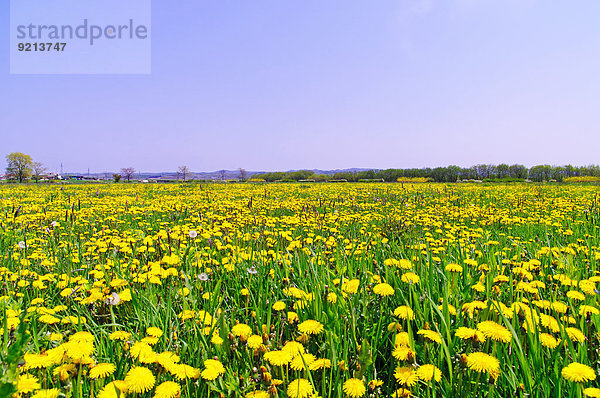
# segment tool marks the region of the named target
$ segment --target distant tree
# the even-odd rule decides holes
[[[219,174],[222,181],[225,180],[226,176],[226,170],[219,170]]]
[[[549,180],[551,177],[551,166],[547,165],[538,165],[529,169],[529,179],[534,180],[532,181],[540,182]]]
[[[113,174],[113,178],[114,182],[118,182],[117,183],[121,180],[122,176],[119,174]]]
[[[32,164],[33,174],[36,181],[37,183],[39,180],[41,175],[45,173],[48,169],[40,162],[33,162]]]
[[[517,164],[512,164],[514,165],[509,166],[509,176],[512,178],[516,178],[523,179],[527,178],[528,174],[528,170],[525,166]]]
[[[600,176],[600,166],[596,165],[587,165],[589,166],[584,166],[580,168],[580,175],[585,176]]]
[[[565,166],[565,171],[566,177],[571,177],[576,176],[577,170],[576,172],[576,168],[569,164]]]
[[[365,170],[367,171],[362,171],[357,174],[357,177],[359,180],[364,179],[374,179],[375,177],[375,172],[372,170]]]
[[[458,166],[454,165],[451,165],[446,168],[445,178],[445,182],[456,182],[463,177],[463,169]]]
[[[242,168],[240,168],[238,169],[239,175],[239,179],[242,181],[246,181],[248,174],[246,170]]]
[[[552,167],[550,171],[550,178],[557,181],[562,182],[566,175],[567,175],[567,171],[566,167],[560,166],[556,167]]]
[[[506,164],[499,164],[496,168],[497,174],[497,178],[505,178],[510,176],[510,166]]]
[[[187,166],[183,165],[184,166],[179,166],[177,173],[178,177],[181,176],[184,182],[186,179],[186,177],[189,173],[189,169]]]
[[[333,175],[333,179],[338,180],[346,180],[350,182],[355,182],[358,180],[357,175],[356,173],[350,172],[338,172]]]
[[[489,174],[488,165],[483,164],[479,164],[479,165],[474,166],[477,173],[477,175],[478,179],[482,179],[489,178]]]
[[[305,180],[310,178],[314,175],[314,171],[305,170],[301,170],[299,171],[295,171],[290,173],[287,177],[289,179],[297,181],[301,180]]]
[[[380,170],[380,171],[376,173],[375,178],[382,179],[383,179],[388,182],[396,181],[398,178],[404,176],[402,172],[404,170],[392,169],[388,169],[384,170]]]
[[[438,182],[446,182],[447,168],[443,167],[437,167],[432,170],[431,178],[435,181]]]
[[[272,172],[268,173],[265,173],[260,175],[260,179],[261,178],[268,182],[271,182],[279,180],[288,179],[287,174],[288,173],[280,172]]]
[[[19,152],[15,152],[6,156],[7,165],[6,172],[10,177],[17,179],[20,183],[31,175],[32,167],[33,164],[31,156]]]
[[[136,171],[135,170],[133,167],[128,167],[126,168],[122,168],[121,171],[122,176],[129,182],[134,175]]]
[[[498,175],[497,166],[492,164],[488,164],[487,167],[488,173],[488,177],[486,178],[497,178]]]

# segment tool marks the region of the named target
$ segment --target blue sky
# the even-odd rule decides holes
[[[105,172],[128,166],[144,171],[171,171],[184,164],[194,171],[243,168],[250,170],[417,167],[457,164],[465,167],[478,163],[567,164],[599,163],[600,140],[600,3],[596,1],[563,2],[527,0],[409,0],[403,1],[315,0],[227,1],[181,0],[170,2],[152,1],[152,73],[148,75],[9,75],[9,31],[0,29],[0,155],[19,150],[46,164],[50,170],[80,171]],[[9,26],[8,1],[0,4],[0,25]]]

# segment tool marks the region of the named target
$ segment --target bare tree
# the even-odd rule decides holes
[[[177,173],[178,177],[178,179],[180,175],[183,179],[184,182],[186,179],[186,177],[189,173],[189,169],[187,166],[183,165],[184,166],[179,166]]]
[[[39,180],[41,175],[45,173],[47,169],[41,162],[33,162],[32,164],[33,174],[36,181],[37,183]]]
[[[242,168],[240,168],[238,169],[239,173],[239,179],[242,181],[246,181],[247,177],[248,174],[246,170]]]
[[[220,170],[219,172],[221,179],[221,180],[225,180],[226,174],[226,170]]]
[[[134,175],[136,171],[135,170],[133,167],[128,167],[126,168],[121,168],[121,173],[125,179],[129,182]]]

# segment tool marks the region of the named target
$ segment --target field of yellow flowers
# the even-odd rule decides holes
[[[599,397],[600,311],[598,283],[600,279],[600,189],[596,186],[529,185],[353,184],[193,184],[166,185],[118,184],[92,185],[0,186],[0,397],[256,397]]]

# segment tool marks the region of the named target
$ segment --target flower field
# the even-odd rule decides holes
[[[600,319],[600,188],[590,185],[348,184],[87,184],[81,185],[0,186],[0,397],[261,397],[599,397]]]

